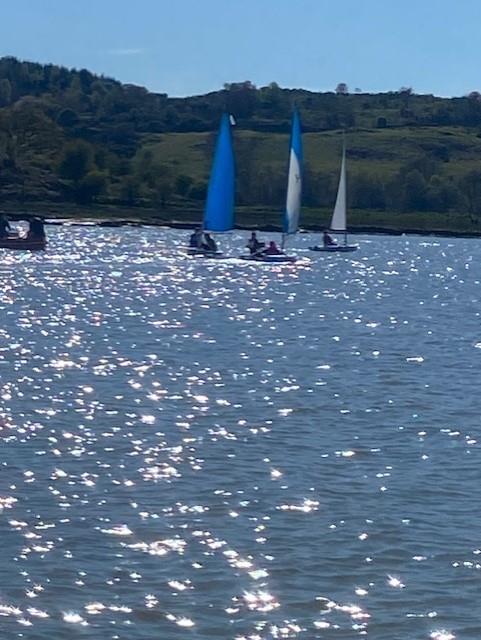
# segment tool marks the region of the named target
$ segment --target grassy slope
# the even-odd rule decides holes
[[[446,177],[458,178],[462,174],[477,167],[481,158],[481,140],[474,131],[459,127],[403,127],[394,129],[377,129],[352,131],[347,137],[348,157],[348,171],[351,175],[365,172],[383,181],[398,171],[402,166],[426,154],[431,148],[446,147],[449,154],[449,161],[445,162],[438,160],[436,172]],[[170,164],[177,173],[185,172],[199,180],[206,180],[208,176],[212,145],[212,135],[204,133],[173,133],[145,138],[144,146],[152,150],[158,161]],[[358,210],[349,212],[349,223],[351,227],[377,227],[389,230],[407,229],[414,230],[437,230],[481,233],[481,228],[466,213],[402,213]],[[288,135],[271,133],[267,134],[237,129],[235,135],[238,171],[242,171],[246,163],[255,160],[257,167],[272,166],[283,171],[287,165]],[[312,171],[336,175],[339,170],[342,136],[340,131],[304,134],[304,158]],[[280,212],[266,209],[238,207],[237,221],[242,225],[274,226],[280,223]],[[327,225],[331,213],[329,209],[320,210],[303,208],[301,224],[309,228],[322,227]],[[199,219],[197,213],[176,211],[171,214],[176,219]]]
[[[450,127],[440,128],[422,127],[410,128],[406,127],[397,129],[377,129],[352,131],[347,137],[349,172],[368,173],[384,179],[399,170],[401,166],[427,153],[431,147],[446,147],[449,153],[449,162],[438,161],[438,174],[455,177],[478,166],[481,159],[481,140],[473,130]],[[176,173],[186,173],[198,179],[208,179],[212,134],[200,133],[167,133],[159,135],[146,137],[142,148],[149,148],[160,161],[171,165]],[[273,133],[267,134],[249,131],[235,130],[235,141],[237,148],[237,171],[244,170],[244,163],[252,161],[252,154],[258,166],[269,165],[283,167],[287,166],[288,135]],[[340,131],[304,134],[304,153],[306,162],[313,171],[325,173],[336,173],[339,168],[342,137]],[[244,153],[246,148],[254,149],[248,154]]]
[[[391,129],[370,129],[351,131],[347,137],[349,175],[365,172],[384,181],[399,170],[401,166],[426,154],[431,147],[447,147],[449,154],[449,162],[438,161],[436,173],[455,178],[468,171],[478,167],[481,156],[481,139],[477,137],[475,130],[458,127],[402,127]],[[214,138],[212,133],[165,133],[145,136],[139,155],[146,149],[150,149],[160,163],[171,165],[174,175],[186,174],[201,182],[208,179]],[[375,227],[390,230],[439,230],[481,234],[481,228],[463,212],[445,214],[437,213],[403,213],[359,210],[348,213],[350,227]],[[255,162],[257,168],[272,166],[281,173],[287,169],[288,134],[254,132],[238,128],[234,130],[238,172],[242,171],[248,163]],[[200,220],[202,203],[189,209],[172,207],[164,211],[138,208],[120,210],[101,206],[81,207],[74,205],[47,206],[45,210],[59,216],[138,220],[164,222],[175,220],[183,222]],[[306,162],[312,171],[333,175],[336,180],[339,170],[342,135],[340,131],[304,133],[304,153]],[[280,211],[260,207],[252,208],[238,207],[237,216],[238,223],[243,226],[276,226],[280,224]],[[309,209],[304,206],[300,223],[307,228],[321,228],[327,225],[331,213],[330,209]],[[42,205],[29,205],[29,209],[42,211]],[[13,205],[12,211],[19,209]]]

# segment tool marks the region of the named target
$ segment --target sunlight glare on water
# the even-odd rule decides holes
[[[1,562],[0,627],[4,638],[109,638],[113,640],[180,639],[368,638],[479,639],[481,631],[479,600],[480,543],[479,410],[477,391],[481,382],[480,269],[477,240],[360,236],[360,251],[345,256],[309,254],[312,237],[300,235],[291,244],[304,260],[294,265],[249,264],[235,259],[217,261],[187,258],[181,249],[187,233],[151,228],[49,227],[50,244],[45,254],[1,254],[0,407],[1,466],[0,491]],[[220,239],[231,256],[245,244],[245,234],[236,233]]]

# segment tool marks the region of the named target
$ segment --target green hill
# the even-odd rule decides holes
[[[258,89],[248,82],[228,84],[222,90],[201,96],[174,98],[81,71],[2,58],[0,63],[0,200],[2,207],[70,211],[83,207],[121,217],[130,216],[179,220],[199,216],[205,196],[210,163],[220,114],[227,109],[238,122],[234,132],[236,151],[238,220],[249,223],[276,222],[284,201],[290,118],[294,104],[300,111],[304,133],[305,160],[304,223],[316,225],[327,217],[335,198],[343,129],[346,133],[351,223],[396,228],[481,230],[481,96],[477,93],[450,99],[415,94],[409,89],[380,94],[350,94],[342,86],[336,94],[283,89],[274,84]]]

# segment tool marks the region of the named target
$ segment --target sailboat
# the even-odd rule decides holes
[[[211,232],[218,233],[230,231],[234,228],[235,173],[235,167],[231,128],[231,118],[228,113],[223,113],[221,120],[209,182],[206,202],[204,212],[202,230],[198,230],[204,245],[209,238]],[[187,253],[195,256],[214,257],[221,257],[223,253],[217,250],[214,242],[214,246],[199,248],[190,246]]]
[[[346,165],[346,153],[345,142],[343,139],[343,145],[341,167],[337,196],[329,230],[335,233],[342,233],[344,236],[344,243],[340,244],[334,243],[330,244],[325,241],[323,246],[311,246],[309,250],[327,252],[351,252],[358,249],[358,245],[349,245],[347,242],[347,229],[346,225],[347,213],[347,188]],[[324,236],[326,240],[331,238],[326,231]]]
[[[269,249],[259,253],[247,256],[240,256],[244,259],[265,262],[278,263],[295,262],[298,256],[288,255],[284,252],[287,236],[295,234],[298,230],[298,226],[301,206],[302,186],[302,162],[303,158],[302,147],[302,135],[299,115],[296,109],[293,115],[291,132],[287,187],[286,204],[283,220],[282,251],[277,254],[272,254],[268,253]]]

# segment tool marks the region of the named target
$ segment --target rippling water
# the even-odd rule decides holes
[[[1,437],[0,512],[0,628],[2,638],[175,639],[407,639],[480,639],[479,589],[481,578],[481,477],[479,389],[481,384],[480,246],[477,240],[359,237],[361,250],[348,256],[310,254],[311,236],[300,236],[292,242],[306,261],[280,266],[186,258],[179,251],[186,233],[157,229],[60,228],[50,231],[50,249],[43,254],[0,254],[0,345]],[[246,236],[235,234],[222,240],[233,255]]]

